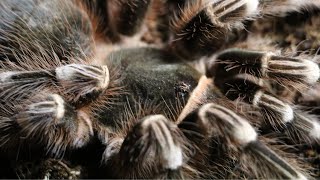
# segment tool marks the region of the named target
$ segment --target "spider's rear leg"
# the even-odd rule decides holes
[[[298,108],[285,101],[280,99],[272,94],[267,92],[259,83],[261,83],[260,79],[252,76],[243,74],[232,76],[217,85],[220,89],[229,99],[234,100],[239,98],[248,103],[259,109],[264,118],[266,123],[270,125],[274,129],[277,131],[283,131],[287,133],[289,137],[294,138],[291,140],[302,142],[312,143],[313,141],[319,142],[320,138],[318,131],[319,131],[320,124],[316,118],[306,113],[301,113]]]
[[[153,116],[148,116],[140,120],[125,137],[123,142],[115,139],[115,143],[110,142],[109,146],[113,144],[116,150],[112,150],[113,154],[110,154],[112,148],[107,148],[105,154],[108,156],[106,164],[117,168],[111,168],[115,172],[111,172],[114,177],[121,178],[182,178],[181,168],[184,164],[185,158],[185,142],[182,135],[176,125],[171,122],[161,115],[151,115]],[[123,143],[120,148],[119,143]]]
[[[62,155],[67,149],[71,149],[83,147],[89,141],[91,136],[93,136],[93,125],[87,114],[81,111],[77,111],[65,101],[64,101],[62,97],[56,94],[45,94],[43,91],[43,95],[39,95],[23,102],[23,104],[16,105],[16,113],[6,121],[1,121],[1,131],[11,133],[17,131],[18,135],[13,135],[18,139],[11,139],[12,135],[10,133],[6,137],[9,139],[2,139],[4,147],[8,146],[17,145],[25,139],[27,140],[44,146],[48,153],[58,156]]]
[[[259,140],[258,135],[253,127],[249,123],[249,122],[228,108],[212,103],[204,105],[189,115],[184,121],[192,122],[198,125],[193,127],[199,131],[197,132],[202,132],[204,138],[214,138],[218,136],[222,138],[226,143],[229,150],[224,151],[236,150],[234,154],[229,154],[229,156],[240,156],[238,157],[229,157],[232,159],[240,159],[239,167],[246,177],[255,178],[271,178],[306,179],[306,177],[293,165],[287,162]],[[195,144],[202,142],[200,141],[196,141]],[[181,128],[185,128],[186,126],[181,126]],[[261,167],[265,167],[262,171]]]
[[[301,89],[309,86],[315,84],[318,80],[320,76],[320,70],[318,64],[310,60],[299,58],[292,58],[281,56],[276,55],[272,53],[267,53],[237,49],[231,49],[221,52],[216,58],[213,62],[213,64],[209,63],[207,71],[207,76],[210,77],[215,76],[217,80],[244,73],[250,74],[257,77],[262,78],[266,80],[271,80],[275,81],[282,86],[289,87],[300,90]]]
[[[220,0],[216,1],[196,0],[190,1],[181,1],[173,10],[174,18],[172,19],[171,28],[173,32],[173,38],[170,44],[170,48],[177,54],[186,59],[194,59],[201,56],[211,54],[220,49],[226,44],[230,30],[234,28],[242,27],[241,21],[257,14],[258,6],[259,2],[256,0]]]

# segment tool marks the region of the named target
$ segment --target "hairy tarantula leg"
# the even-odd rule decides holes
[[[258,158],[260,162],[262,162],[268,167],[273,167],[269,173],[273,173],[274,177],[279,177],[291,179],[307,179],[304,175],[283,159],[272,150],[266,146],[258,140],[258,135],[252,126],[248,122],[248,121],[239,116],[231,110],[216,104],[210,103],[201,107],[198,111],[198,123],[202,124],[201,127],[206,129],[208,134],[217,134],[221,135],[226,139],[227,143],[232,144],[242,150],[242,154],[251,158]],[[250,166],[257,167],[253,172],[255,176],[260,177],[268,172],[260,172],[259,169],[258,165],[250,164]]]
[[[290,123],[287,127],[287,131],[286,132],[290,138],[294,140],[298,140],[298,142],[308,143],[310,144],[314,142],[319,143],[320,143],[320,123],[318,120],[318,118],[313,115],[306,112],[303,112],[298,109],[294,108],[294,119],[291,126],[290,127]]]
[[[4,72],[0,73],[0,97],[7,100],[15,98],[20,95],[31,93],[35,89],[43,89],[44,87],[48,87],[55,88],[56,83],[63,88],[63,92],[61,92],[73,97],[69,100],[77,101],[82,97],[81,101],[85,102],[89,100],[93,97],[97,95],[107,88],[110,80],[109,73],[107,66],[96,66],[77,64],[72,64],[58,67],[54,70],[25,71],[14,71]]]
[[[105,90],[106,90],[109,84],[110,80],[109,71],[107,66],[95,66],[89,65],[73,64],[69,64],[71,65],[62,66],[55,69],[56,78],[60,85],[65,89],[65,93],[72,96],[69,101],[73,101],[77,103],[77,107],[87,103],[92,101],[97,96]]]
[[[10,102],[8,101],[15,99],[16,99],[22,96],[24,92],[30,92],[34,90],[35,89],[43,87],[47,84],[51,82],[50,80],[54,77],[50,72],[43,70],[39,70],[41,71],[12,71],[4,72],[0,73],[0,96],[2,100]]]
[[[293,11],[297,11],[303,8],[314,7],[320,7],[320,1],[318,0],[274,0],[261,0],[260,3],[261,10],[261,14],[276,15],[283,15],[288,12]]]
[[[259,109],[262,114],[267,122],[276,130],[284,129],[288,133],[290,137],[294,137],[298,139],[292,139],[297,140],[301,142],[308,142],[319,141],[319,133],[318,133],[320,125],[316,118],[310,115],[306,114],[303,115],[299,110],[293,107],[289,104],[279,99],[273,95],[266,92],[263,89],[259,84],[259,80],[255,77],[247,75],[241,76],[242,75],[237,75],[226,80],[225,82],[218,85],[220,89],[229,99],[234,100],[238,98],[242,99],[247,103],[251,104]],[[292,126],[292,128],[288,128],[288,126]]]
[[[214,61],[214,65],[209,64],[206,72],[208,77],[228,77],[233,76],[237,74],[247,73],[257,77],[272,79],[282,85],[297,88],[308,86],[313,84],[317,82],[320,76],[320,71],[319,67],[316,63],[309,60],[285,57],[276,55],[272,53],[266,53],[242,50],[240,49],[231,49],[223,52],[218,55]]]
[[[110,24],[115,31],[121,34],[130,36],[134,34],[138,31],[141,26],[145,16],[149,8],[148,8],[150,4],[151,0],[109,0],[108,2],[109,18]]]
[[[60,155],[68,148],[79,148],[85,145],[93,134],[93,129],[91,121],[85,113],[81,111],[78,112],[69,105],[57,94],[51,94],[53,95],[41,96],[36,98],[27,105],[23,105],[20,112],[11,118],[14,121],[21,127],[21,134],[26,136],[29,139],[37,139],[46,146],[47,150],[55,155]]]
[[[181,178],[180,169],[184,163],[184,142],[177,126],[170,122],[163,115],[151,115],[153,116],[148,116],[139,121],[127,135],[122,144],[118,154],[113,156],[111,161],[117,165],[118,171],[113,173],[119,178],[128,178],[132,177],[139,178]],[[143,174],[142,172],[148,172],[147,174]]]
[[[193,0],[191,1],[184,1],[180,7],[176,7],[174,12],[175,16],[171,24],[171,28],[174,34],[170,47],[176,54],[184,58],[188,59],[210,54],[222,48],[222,46],[226,43],[229,30],[235,28],[242,27],[241,21],[257,14],[258,6],[258,0],[220,0],[216,1],[204,0]]]

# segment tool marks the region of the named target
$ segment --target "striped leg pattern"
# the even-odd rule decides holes
[[[265,53],[248,51],[236,49],[231,49],[223,52],[216,57],[216,59],[208,63],[207,76],[215,79],[215,84],[221,91],[227,97],[231,100],[235,100],[239,99],[259,109],[264,118],[265,122],[277,131],[286,131],[290,137],[296,137],[292,140],[300,142],[319,142],[319,122],[317,118],[307,113],[303,113],[298,107],[294,105],[289,101],[277,96],[276,94],[268,89],[269,82],[274,82],[284,87],[295,90],[302,91],[310,87],[318,81],[320,73],[318,64],[307,59],[291,58],[275,55],[271,53]]]
[[[1,118],[3,119],[0,124],[2,136],[1,143],[4,147],[13,147],[25,140],[37,141],[44,146],[48,153],[59,156],[63,154],[68,149],[76,149],[86,145],[94,134],[96,125],[92,118],[94,114],[94,102],[104,101],[110,98],[108,88],[110,80],[109,71],[107,66],[96,66],[80,64],[68,64],[70,65],[59,66],[54,69],[44,70],[7,71],[0,73],[1,80],[0,85],[0,98],[5,103],[1,103]]]

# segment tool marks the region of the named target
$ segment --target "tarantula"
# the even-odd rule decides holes
[[[320,138],[320,124],[317,117],[294,104],[296,95],[314,87],[320,77],[319,65],[310,59],[299,56],[294,58],[272,52],[231,49],[235,42],[233,37],[243,29],[246,21],[270,15],[282,15],[309,7],[320,6],[320,0],[175,0],[69,0],[1,0],[0,5],[0,100],[0,157],[10,163],[13,170],[25,162],[41,162],[41,169],[52,168],[40,178],[75,178],[82,177],[97,178],[268,178],[307,179],[312,177],[308,164],[298,157],[294,148],[297,144],[318,146]],[[71,170],[56,176],[52,175],[53,168]],[[80,165],[83,172],[73,170],[65,164]],[[284,97],[282,90],[290,93]]]

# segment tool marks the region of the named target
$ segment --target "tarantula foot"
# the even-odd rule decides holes
[[[234,100],[240,98],[247,103],[251,104],[256,107],[260,108],[262,114],[265,114],[269,119],[274,128],[278,125],[282,125],[293,120],[293,110],[290,105],[280,100],[276,97],[264,91],[262,86],[260,86],[261,82],[260,80],[256,78],[251,76],[246,76],[238,75],[225,80],[222,84],[217,84],[220,89],[229,99]]]
[[[225,137],[230,142],[238,144],[242,146],[246,146],[248,144],[257,140],[257,134],[253,127],[245,120],[230,110],[224,107],[218,105],[212,104],[206,104],[200,108],[198,114],[204,125],[202,126],[207,127],[207,134],[219,134]]]
[[[239,74],[247,73],[260,78],[273,80],[282,85],[292,87],[298,89],[312,85],[317,82],[320,76],[320,70],[318,65],[314,62],[306,59],[296,58],[291,58],[282,56],[278,56],[272,53],[266,53],[250,51],[243,50],[237,49],[230,49],[232,50],[227,50],[221,53],[217,56],[215,61],[219,62],[214,66],[208,65],[207,76],[230,77]]]
[[[61,94],[68,102],[77,107],[85,105],[89,103],[108,88],[110,80],[109,71],[107,66],[98,66],[78,64],[68,64],[70,65],[60,66],[52,70],[17,71],[7,71],[0,73],[0,97],[6,101],[14,101],[19,102],[19,101],[30,97],[40,91],[47,88],[54,92]],[[33,90],[37,87],[37,91]],[[21,89],[21,92],[17,91]]]
[[[115,173],[122,178],[126,177],[155,178],[173,176],[172,172],[177,172],[179,175],[179,169],[184,165],[184,143],[181,135],[178,130],[177,126],[176,126],[161,115],[154,115],[152,116],[148,116],[139,121],[128,134],[123,142],[118,154],[113,159],[113,163],[116,163],[120,172]],[[139,174],[143,172],[147,172],[149,173]]]
[[[198,1],[194,0],[192,1],[185,1],[180,3],[177,7],[173,8],[175,16],[172,20],[171,27],[174,34],[173,40],[171,42],[170,46],[175,53],[185,59],[194,59],[204,55],[208,55],[221,49],[226,43],[228,38],[228,34],[232,28],[238,28],[242,26],[241,21],[256,14],[258,9],[258,0],[242,0],[238,1],[232,0],[206,1],[202,0]]]
[[[28,96],[30,96],[30,92],[32,95],[32,91],[35,87],[42,88],[44,84],[45,85],[46,85],[50,84],[50,80],[52,76],[49,71],[42,70],[38,70],[40,71],[9,71],[1,72],[0,75],[0,96],[3,100],[7,102],[16,101],[19,99],[23,99]]]
[[[62,66],[55,69],[56,78],[65,91],[61,93],[66,94],[67,100],[75,105],[73,106],[80,107],[89,103],[106,90],[109,84],[110,80],[109,71],[107,66],[97,66],[77,64],[69,64],[71,65]]]
[[[79,148],[84,146],[90,139],[93,134],[92,124],[85,113],[80,111],[77,112],[69,105],[57,94],[52,94],[54,95],[50,95],[38,98],[32,102],[24,108],[25,105],[20,106],[22,107],[19,113],[11,118],[16,122],[21,129],[21,136],[25,136],[29,139],[37,139],[46,146],[47,150],[52,153],[58,155],[66,150],[66,148]]]

